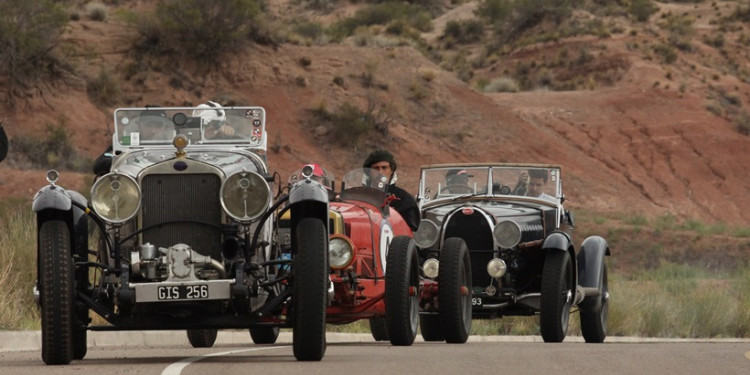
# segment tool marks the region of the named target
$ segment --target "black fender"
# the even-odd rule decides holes
[[[577,283],[578,268],[576,259],[575,250],[569,234],[561,231],[552,231],[545,239],[542,245],[542,251],[565,251],[569,252],[572,262],[573,270],[572,274],[573,280],[571,280],[571,285],[575,286]]]
[[[71,250],[82,259],[87,259],[88,249],[88,219],[86,209],[88,203],[85,197],[81,194],[75,191],[68,190],[56,185],[49,185],[40,189],[33,198],[32,205],[32,209],[36,214],[36,219],[37,231],[45,221],[54,220],[62,220],[66,222],[71,233]],[[85,272],[81,276],[79,282],[83,282],[89,278]]]
[[[610,250],[607,241],[603,238],[599,236],[590,236],[585,239],[582,244],[577,258],[577,262],[579,266],[579,281],[581,286],[585,288],[595,288],[601,292],[602,285],[600,285],[600,280],[604,267],[604,257],[610,255]]]
[[[290,225],[292,233],[292,248],[297,249],[295,233],[297,224],[302,218],[319,218],[323,223],[327,232],[330,232],[329,223],[329,196],[328,191],[323,185],[316,181],[312,180],[304,180],[297,183],[291,187],[289,194]]]

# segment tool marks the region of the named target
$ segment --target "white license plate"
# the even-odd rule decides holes
[[[199,284],[195,285],[164,286],[157,287],[157,296],[158,300],[166,301],[167,300],[184,300],[207,299],[209,298],[209,288],[207,284]]]

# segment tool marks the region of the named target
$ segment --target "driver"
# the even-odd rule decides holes
[[[397,164],[392,154],[388,150],[379,149],[370,153],[363,164],[363,168],[370,168],[379,171],[388,180],[388,186],[385,192],[394,198],[388,200],[391,207],[398,211],[412,231],[416,231],[419,225],[420,219],[420,213],[415,200],[413,196],[404,190],[396,186],[397,175],[396,174]]]
[[[462,194],[473,193],[469,183],[469,178],[473,176],[468,174],[466,170],[462,169],[452,169],[447,172],[445,177],[446,185],[444,189],[442,189],[441,193],[458,194]]]
[[[205,139],[224,138],[230,138],[235,135],[235,129],[227,124],[227,119],[226,112],[219,103],[208,101],[207,103],[198,105],[193,112],[193,117],[199,117],[201,120],[201,126]]]

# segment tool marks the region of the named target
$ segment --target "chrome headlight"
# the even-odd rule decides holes
[[[338,270],[346,269],[354,260],[353,252],[354,246],[351,240],[343,235],[339,234],[334,234],[329,239],[329,265],[331,269]]]
[[[493,230],[494,239],[501,248],[512,248],[518,244],[521,238],[521,228],[517,223],[511,220],[506,220],[498,223]]]
[[[103,176],[96,181],[93,186],[91,192],[91,202],[94,212],[104,220],[114,224],[122,223],[133,218],[140,208],[141,204],[141,192],[138,184],[132,177],[122,174],[112,173]]]
[[[507,268],[506,263],[501,259],[497,258],[493,258],[492,260],[488,262],[487,267],[487,271],[490,276],[494,278],[499,278],[505,275]]]
[[[422,268],[424,273],[425,277],[432,279],[436,279],[439,273],[439,261],[434,258],[430,258],[425,261]]]
[[[270,189],[265,179],[257,173],[242,171],[229,176],[224,182],[221,187],[221,202],[222,206],[228,215],[241,222],[248,222],[253,220],[265,213],[269,206],[271,198]]]
[[[423,248],[428,248],[434,244],[438,239],[439,231],[439,227],[431,220],[425,219],[421,220],[417,231],[413,235],[414,240],[418,247]]]

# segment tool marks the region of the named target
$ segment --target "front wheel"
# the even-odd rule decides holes
[[[376,318],[370,318],[369,320],[370,330],[373,337],[375,341],[388,341],[389,339],[388,331],[387,329],[385,317],[378,317]]]
[[[472,315],[472,280],[471,267],[467,245],[463,239],[456,237],[452,237],[447,239],[440,253],[438,280],[440,318],[446,342],[451,343],[465,343],[471,331]]]
[[[579,305],[582,336],[587,343],[602,343],[606,337],[607,332],[608,310],[608,301],[609,299],[606,264],[603,264],[600,279],[601,294],[593,299],[587,298]]]
[[[51,220],[42,223],[39,228],[38,275],[41,310],[42,359],[44,363],[50,365],[69,364],[74,357],[74,342],[80,355],[80,331],[74,329],[74,285],[73,265],[71,253],[71,234],[66,223],[61,220]]]
[[[408,346],[413,344],[417,333],[419,317],[419,269],[416,249],[412,238],[407,236],[396,236],[390,245],[387,257],[388,268],[385,276],[386,282],[385,298],[386,310],[386,324],[391,344],[398,346]]]
[[[261,326],[255,327],[249,329],[250,336],[255,344],[273,344],[276,342],[280,332],[280,328],[277,326]]]
[[[433,342],[444,341],[445,339],[442,329],[439,315],[420,315],[420,326],[421,334],[425,342]]]
[[[326,318],[327,286],[330,281],[328,273],[328,255],[327,251],[328,235],[325,226],[321,220],[313,218],[302,218],[297,225],[295,233],[295,251],[293,255],[293,265],[292,269],[293,277],[293,350],[295,358],[300,361],[321,361],[326,349]]]
[[[194,348],[203,348],[212,347],[217,339],[218,329],[191,329],[187,331],[187,336],[190,343]]]
[[[540,331],[545,342],[562,342],[567,334],[571,306],[573,301],[572,272],[572,263],[570,254],[566,251],[551,250],[546,257],[543,270],[540,306]]]

